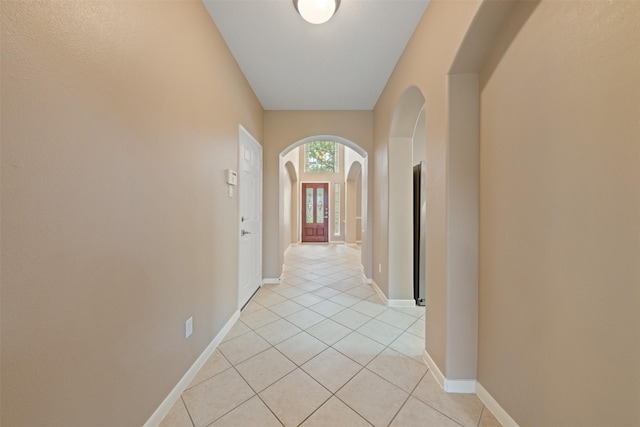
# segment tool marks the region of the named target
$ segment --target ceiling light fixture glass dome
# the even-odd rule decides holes
[[[339,6],[340,0],[293,0],[294,6],[303,19],[312,24],[321,24],[327,22],[335,13]]]

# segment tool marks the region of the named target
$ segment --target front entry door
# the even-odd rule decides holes
[[[328,208],[328,183],[302,183],[302,242],[328,242],[329,229]]]

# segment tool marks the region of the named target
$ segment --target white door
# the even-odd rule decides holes
[[[238,273],[239,281],[239,309],[243,307],[260,286],[262,281],[262,258],[261,254],[262,246],[262,146],[240,125],[239,140],[239,169],[238,186],[239,208],[239,269]]]

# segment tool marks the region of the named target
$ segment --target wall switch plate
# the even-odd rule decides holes
[[[378,270],[380,274],[382,271],[382,266],[383,265],[379,264],[379,267]]]
[[[193,318],[191,317],[186,321],[185,326],[185,339],[190,337],[189,336],[192,334],[193,330]]]
[[[233,170],[227,168],[226,173],[226,183],[229,185],[233,185],[233,186],[237,185],[237,172]]]

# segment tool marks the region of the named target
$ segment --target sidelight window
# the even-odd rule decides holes
[[[340,227],[341,222],[340,207],[340,183],[335,183],[334,190],[334,235],[340,235],[341,232]]]

